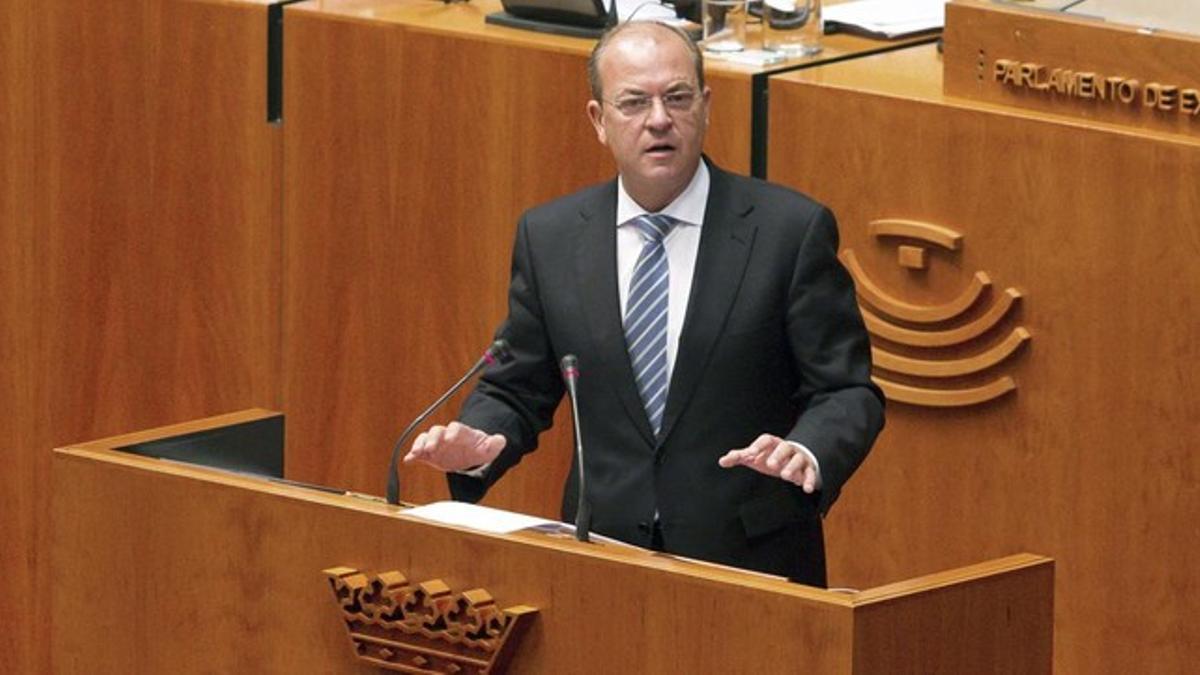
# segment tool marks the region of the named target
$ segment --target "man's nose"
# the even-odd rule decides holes
[[[670,126],[673,122],[668,110],[662,98],[656,96],[651,99],[651,107],[647,115],[646,125],[656,128],[665,128]]]

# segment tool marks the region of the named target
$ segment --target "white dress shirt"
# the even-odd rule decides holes
[[[710,186],[710,176],[706,165],[702,161],[689,184],[679,196],[658,213],[675,219],[678,223],[663,240],[668,260],[669,278],[667,353],[667,380],[669,384],[674,365],[684,317],[689,299]],[[617,267],[621,317],[625,315],[634,268],[646,241],[639,229],[630,222],[638,216],[649,213],[632,199],[625,190],[623,179],[619,179],[617,199]]]

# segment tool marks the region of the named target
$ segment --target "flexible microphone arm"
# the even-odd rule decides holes
[[[463,386],[486,367],[497,362],[502,364],[510,362],[512,357],[507,341],[498,338],[487,349],[480,358],[462,377],[406,427],[392,449],[386,496],[388,504],[399,505],[399,488],[398,463],[401,450],[410,435],[420,425],[447,400],[460,390]]]
[[[583,542],[589,542],[591,516],[590,505],[586,497],[586,473],[584,467],[584,459],[577,401],[576,385],[579,373],[577,366],[578,360],[574,354],[568,354],[561,358],[562,373],[571,406],[576,459],[578,466],[578,501],[576,514],[575,531],[576,539]]]

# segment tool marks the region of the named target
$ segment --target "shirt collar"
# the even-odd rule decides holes
[[[697,169],[688,185],[679,196],[658,213],[667,215],[682,223],[699,227],[704,221],[710,185],[710,173],[705,162],[700,160]],[[618,226],[625,224],[637,216],[649,213],[631,198],[623,185],[623,179],[618,178],[617,213],[616,222]]]

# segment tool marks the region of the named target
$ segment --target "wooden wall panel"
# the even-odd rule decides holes
[[[852,248],[875,284],[914,304],[937,304],[956,296],[978,269],[988,272],[995,287],[981,304],[988,305],[1009,286],[1023,293],[1015,314],[967,348],[931,358],[958,357],[993,344],[1018,324],[1032,333],[1029,343],[986,375],[1010,374],[1018,389],[988,404],[941,410],[892,402],[882,440],[830,514],[827,527],[832,583],[862,586],[1026,549],[1057,559],[1056,666],[1062,672],[1184,672],[1200,655],[1192,598],[1200,589],[1199,484],[1200,370],[1199,241],[1194,215],[1200,207],[1200,145],[1195,140],[1094,126],[942,97],[939,86],[908,86],[910,77],[940,80],[940,63],[930,47],[778,78],[772,83],[771,176],[832,206],[841,221],[843,250]],[[907,218],[951,227],[965,235],[960,251],[932,250],[929,270],[920,273],[897,265],[897,239],[869,237],[867,224],[879,218]]]
[[[390,447],[403,426],[477,359],[505,313],[509,261],[516,219],[525,208],[606,177],[612,164],[584,116],[585,86],[580,57],[403,29],[398,24],[349,22],[296,11],[287,15],[286,170],[285,407],[290,416],[289,451],[295,478],[340,484],[381,495]],[[542,485],[527,484],[542,471],[523,471],[499,490],[498,500],[549,516],[557,511]],[[433,471],[416,467],[404,470],[403,497],[419,502],[445,497],[444,479]],[[551,474],[564,475],[568,453],[542,452],[530,459]],[[452,402],[437,419],[451,419],[458,405]],[[533,505],[518,496],[529,491]]]
[[[0,574],[0,617],[7,628],[0,640],[0,671],[44,672],[48,657],[49,606],[42,599],[51,580],[47,566],[50,447],[73,440],[253,405],[279,404],[279,131],[265,124],[265,2],[148,1],[113,3],[4,3],[0,16],[5,100],[0,118],[0,343],[1,442],[0,517],[5,543]]]
[[[713,93],[709,130],[706,137],[704,153],[717,164],[728,171],[748,175],[751,169],[752,87],[750,78],[740,73],[730,73],[710,66],[706,70],[706,83]]]
[[[40,631],[25,609],[36,604],[35,572],[36,557],[31,554],[36,532],[33,479],[36,456],[30,451],[32,436],[30,391],[36,379],[27,355],[33,350],[34,330],[29,317],[33,311],[33,239],[35,228],[32,218],[33,153],[32,130],[35,117],[33,102],[36,80],[32,67],[36,52],[30,35],[35,7],[31,0],[0,3],[0,411],[0,495],[0,626],[0,665],[0,670],[12,666],[17,673],[32,670],[37,646],[34,636]]]
[[[109,415],[140,425],[174,411],[217,411],[236,401],[274,400],[278,368],[278,223],[277,130],[265,123],[265,9],[254,5],[230,6],[188,2],[156,2],[120,19],[73,6],[53,16],[58,42],[48,57],[49,85],[43,90],[44,124],[39,137],[39,221],[46,224],[38,291],[54,301],[47,309],[41,359],[71,376],[47,378],[47,393],[87,435]]]
[[[947,8],[945,47],[945,85],[948,95],[1150,130],[1200,137],[1200,36],[1116,24],[1097,24],[1095,17],[1105,16],[1105,8],[1088,3],[1072,8],[1088,17],[1025,11],[1021,6],[958,0]],[[1088,95],[1071,95],[1069,87],[1052,87],[1049,80],[1056,71],[1070,81],[1079,72],[1079,82],[1098,82],[1097,92],[1082,88]],[[1001,59],[1028,66],[1028,78],[996,76],[995,69]],[[1126,101],[1121,100],[1115,88],[1124,80]],[[1142,4],[1126,1],[1131,9]],[[1116,78],[1110,86],[1104,83],[1108,78]]]

